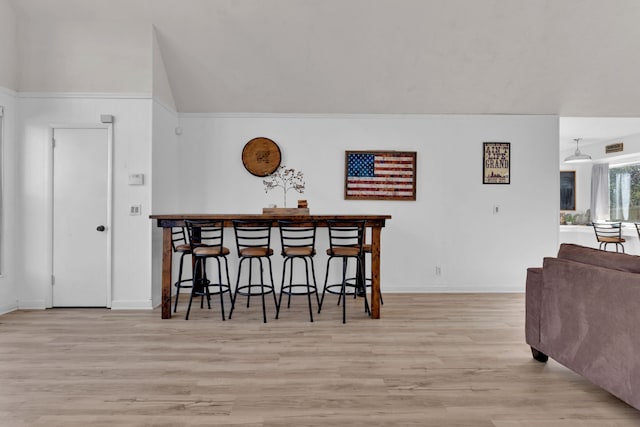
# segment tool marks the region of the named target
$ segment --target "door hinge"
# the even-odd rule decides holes
[[[51,286],[54,286],[55,284],[55,276],[53,275],[51,275]]]

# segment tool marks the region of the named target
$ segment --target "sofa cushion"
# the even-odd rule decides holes
[[[640,273],[640,257],[638,256],[613,252],[608,252],[593,248],[572,244],[561,244],[557,257],[561,259],[565,259],[574,261],[613,269],[633,273]]]

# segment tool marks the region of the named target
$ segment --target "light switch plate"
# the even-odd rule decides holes
[[[144,174],[140,173],[136,174],[130,174],[128,178],[128,184],[131,185],[143,185],[144,183]]]

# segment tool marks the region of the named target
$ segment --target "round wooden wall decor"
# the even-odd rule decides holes
[[[263,137],[257,137],[249,141],[244,147],[242,153],[242,161],[247,171],[256,176],[262,177],[270,175],[280,166],[281,158],[281,153],[277,144],[270,139]]]

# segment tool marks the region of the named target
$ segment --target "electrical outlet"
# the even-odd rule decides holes
[[[441,276],[441,268],[440,266],[436,266],[435,269],[435,275],[437,276]]]
[[[137,216],[141,215],[141,205],[137,204],[139,205],[130,205],[130,209],[129,214],[131,216]]]
[[[500,213],[500,206],[498,205],[494,205],[493,208],[493,214],[496,215]]]

